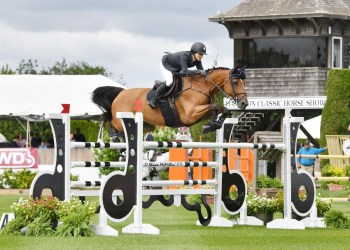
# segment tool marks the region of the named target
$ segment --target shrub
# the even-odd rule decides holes
[[[54,233],[52,222],[48,216],[44,216],[44,215],[34,219],[34,221],[29,224],[28,223],[27,229],[25,235],[28,236],[52,236]]]
[[[58,226],[56,233],[57,236],[75,237],[80,236],[93,236],[95,235],[93,231],[89,225],[89,220],[87,219],[89,216],[88,212],[82,207],[77,208],[74,213],[70,213],[64,217],[62,221],[63,223]]]
[[[56,220],[59,218],[58,214],[59,202],[58,198],[52,197],[44,198],[42,197],[33,199],[31,196],[28,200],[23,200],[22,198],[17,202],[14,203],[11,207],[14,213],[16,218],[19,217],[24,218],[27,223],[34,221],[38,217],[44,216],[51,220],[51,221]]]
[[[278,212],[282,212],[283,214],[284,210],[284,195],[283,190],[279,190],[276,195],[273,201],[273,205],[275,208],[277,213]]]
[[[7,169],[6,171],[5,169],[2,175],[0,175],[0,188],[4,188],[5,187],[13,189],[29,189],[33,180],[37,174],[37,171],[34,172],[27,169],[25,169],[15,172],[11,169]],[[77,181],[78,179],[78,175],[75,175],[71,174],[71,181]]]
[[[190,204],[194,204],[199,203],[197,204],[202,204],[202,195],[200,194],[192,194],[188,195],[188,201]],[[215,189],[215,186],[213,185],[202,185],[201,188],[204,189]],[[189,186],[183,186],[182,189],[192,189],[195,187]],[[208,195],[207,196],[208,198]]]
[[[79,179],[79,175],[73,175],[71,172],[70,177],[70,181],[78,181]]]
[[[322,176],[337,177],[342,177],[346,176],[346,173],[344,168],[340,167],[329,166],[324,168],[323,168],[322,172]],[[329,181],[324,184],[325,185],[329,183],[332,184],[342,184],[345,182],[339,181]]]
[[[3,235],[21,235],[21,229],[27,225],[27,224],[26,220],[22,217],[17,217],[9,222],[2,230],[1,228],[0,234]]]
[[[268,198],[266,195],[260,196],[253,193],[248,193],[246,200],[247,208],[247,214],[250,215],[254,215],[260,212],[265,213],[273,213],[277,211],[277,207],[275,205],[274,198]]]
[[[190,204],[194,204],[199,203],[197,204],[202,204],[202,196],[199,194],[193,194],[188,196],[188,201]]]
[[[85,215],[87,220],[88,220],[96,213],[97,207],[97,203],[95,202],[91,202],[85,201],[82,205],[81,201],[75,198],[73,198],[69,201],[60,201],[58,204],[58,217],[61,218],[67,217],[69,214],[76,213],[82,209],[85,213],[83,214]]]
[[[160,179],[163,180],[168,180],[169,178],[169,171],[167,170],[163,170],[165,171],[160,171],[158,172],[159,176]]]
[[[114,161],[118,161],[120,156],[120,153],[117,151],[119,150],[113,149],[108,148],[102,149],[97,148],[93,150],[95,157],[96,161],[105,162]],[[120,168],[100,167],[99,170],[100,175],[107,175],[112,172],[115,171],[120,170]],[[105,129],[103,136],[103,141],[106,142],[110,142],[111,140],[106,130]]]
[[[346,165],[348,166],[345,166],[345,174],[346,176],[350,176],[350,165]]]
[[[350,113],[348,108],[350,96],[350,70],[346,69],[330,69],[327,77],[326,92],[327,100],[324,107],[322,111],[321,131],[320,144],[323,145],[327,145],[325,135],[339,135],[344,134],[347,130],[347,125],[350,118]]]
[[[34,199],[30,198],[27,200],[20,199],[18,202],[14,203],[11,207],[15,215],[15,219],[10,222],[1,233],[10,235],[13,234],[20,234],[20,229],[26,226],[26,235],[41,236],[46,236],[53,235],[52,229],[56,220],[61,220],[67,224],[60,230],[59,235],[90,236],[91,232],[85,227],[88,227],[89,221],[96,211],[97,207],[97,202],[88,202],[82,203],[77,199],[73,199],[69,201],[60,201],[56,198],[52,197],[45,198],[41,197],[40,199]],[[77,226],[76,231],[71,231],[72,226]]]
[[[330,200],[326,200],[322,198],[321,198],[320,194],[317,194],[315,201],[317,209],[317,213],[320,215],[324,215],[325,214],[329,211],[331,210],[332,205],[332,201]]]
[[[350,229],[350,220],[345,214],[338,210],[330,210],[325,214],[324,221],[326,225],[327,228],[337,228]]]
[[[4,188],[3,183],[3,176],[4,175],[0,174],[0,187],[1,189]]]
[[[323,199],[320,194],[317,194],[315,201],[317,210],[317,212],[319,215],[323,215],[331,209],[332,205],[332,201]],[[283,190],[279,190],[276,195],[272,202],[272,206],[276,208],[274,209],[279,212],[284,212],[284,194]]]
[[[283,188],[283,184],[279,179],[275,178],[267,177],[269,176],[260,175],[257,179],[257,188]]]
[[[2,185],[5,187],[16,189],[25,189],[29,188],[33,180],[37,173],[38,172],[33,172],[27,169],[25,169],[15,172],[11,169],[7,170],[4,170],[1,180]]]
[[[337,177],[341,177],[346,176],[346,174],[344,168],[340,167],[329,166],[326,170],[326,171],[323,172],[324,176]]]

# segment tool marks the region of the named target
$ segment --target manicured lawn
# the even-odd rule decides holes
[[[88,238],[33,237],[15,236],[0,236],[0,249],[38,249],[42,250],[51,249],[163,249],[269,249],[349,249],[350,230],[328,229],[282,230],[274,230],[263,227],[241,226],[236,226],[229,228],[204,227],[195,225],[197,217],[195,212],[190,212],[181,207],[163,207],[160,203],[156,203],[150,208],[143,211],[143,215],[144,223],[151,224],[160,229],[160,235],[134,235],[122,233],[122,228],[133,221],[133,215],[125,221],[121,223],[110,223],[110,225],[119,231],[119,237],[101,237],[99,236]],[[11,211],[10,205],[21,196],[0,196],[0,214]],[[350,203],[335,203],[334,208],[339,209],[350,215]],[[97,215],[93,222],[97,224]]]

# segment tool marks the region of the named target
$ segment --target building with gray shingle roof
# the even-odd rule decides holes
[[[274,93],[278,96],[325,96],[325,86],[328,68],[349,68],[349,58],[348,45],[350,45],[350,0],[243,0],[240,4],[229,10],[220,12],[208,19],[212,22],[216,22],[225,26],[233,40],[234,48],[233,60],[234,64],[247,64],[248,82],[248,93],[252,96],[259,96],[266,97]]]
[[[273,100],[280,98],[289,99],[293,102],[299,103],[297,99],[305,99],[310,103],[314,103],[311,98],[323,98],[325,94],[327,75],[328,70],[332,68],[349,68],[350,30],[350,0],[242,0],[240,4],[227,11],[221,11],[209,18],[209,20],[225,26],[233,43],[233,64],[247,65],[246,74],[246,87],[248,99],[256,98],[263,103],[271,104]],[[282,119],[285,110],[278,110],[268,109],[262,105],[249,112],[262,113],[270,120],[269,124],[263,128],[253,127],[265,123],[260,121],[253,126],[240,122],[237,127],[249,127],[244,133],[243,137],[252,138],[255,130],[274,131],[280,131],[282,126]],[[321,114],[323,108],[309,109],[304,107],[292,109],[292,116],[303,116],[309,118]]]
[[[214,19],[223,17],[227,20],[231,21],[236,20],[240,21],[245,20],[272,19],[295,18],[312,18],[318,17],[336,19],[349,20],[350,14],[350,1],[346,0],[243,0],[239,5],[228,11],[216,16],[210,17],[211,21],[218,21]]]

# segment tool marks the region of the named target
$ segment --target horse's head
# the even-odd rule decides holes
[[[236,103],[237,107],[241,109],[245,109],[248,105],[248,101],[245,89],[245,84],[244,79],[246,79],[246,76],[244,71],[246,66],[245,66],[241,68],[240,69],[238,65],[237,66],[229,71],[229,78],[230,84],[225,84],[225,88],[224,89],[226,93],[230,95],[231,99],[232,97]]]
[[[225,94],[227,98],[232,98],[236,104],[239,109],[245,109],[248,105],[248,101],[247,96],[245,90],[245,84],[244,80],[246,77],[244,71],[246,67],[240,68],[237,65],[235,68],[231,69],[219,67],[206,70],[207,74],[204,76],[200,76],[189,81],[190,86],[192,86],[192,80],[197,83],[204,88],[202,84],[204,81],[210,87],[209,92],[211,98],[219,91]],[[203,88],[200,92],[206,92]]]

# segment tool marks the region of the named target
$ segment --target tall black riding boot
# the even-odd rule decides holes
[[[165,83],[164,81],[157,89],[157,90],[154,97],[148,102],[149,106],[153,109],[155,109],[157,106],[160,99],[165,92],[168,88],[168,87]]]

